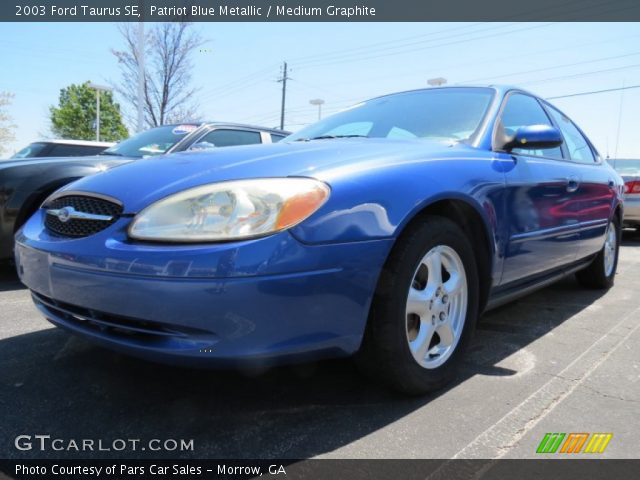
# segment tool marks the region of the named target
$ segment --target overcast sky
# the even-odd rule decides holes
[[[567,23],[309,23],[202,23],[194,25],[208,41],[203,52],[194,52],[194,83],[200,90],[197,98],[203,118],[275,126],[279,124],[280,94],[281,84],[276,83],[283,60],[289,61],[291,80],[288,85],[286,128],[294,130],[317,119],[317,107],[308,104],[310,99],[320,98],[325,101],[325,113],[334,112],[366,98],[396,91],[425,87],[429,78],[444,77],[451,84],[482,84],[497,83],[518,85],[546,98],[584,92],[640,85],[640,23]],[[119,81],[118,65],[110,50],[122,47],[122,40],[115,24],[101,23],[0,23],[0,90],[15,93],[15,100],[9,111],[18,127],[16,142],[10,146],[11,153],[33,141],[49,136],[48,107],[57,103],[59,90],[68,85],[89,80],[101,84]],[[551,100],[584,129],[603,155],[640,158],[640,88]]]

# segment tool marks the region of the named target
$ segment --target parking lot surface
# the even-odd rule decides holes
[[[640,435],[637,427],[640,409],[640,237],[626,233],[614,289],[606,292],[583,290],[572,277],[483,316],[458,381],[446,389],[422,398],[406,398],[385,390],[361,377],[350,359],[276,369],[262,374],[181,369],[148,363],[101,349],[49,325],[32,305],[28,292],[7,267],[0,274],[0,455],[6,458],[287,458],[533,458],[537,447],[546,432],[609,432],[614,434],[602,458],[636,458]],[[106,451],[79,454],[73,451],[18,451],[14,445],[15,436],[42,434],[64,439],[194,439],[193,452]]]

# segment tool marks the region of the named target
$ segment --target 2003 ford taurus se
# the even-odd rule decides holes
[[[521,90],[498,87],[448,87],[399,93],[369,100],[308,127],[277,144],[181,154],[137,162],[78,181],[51,195],[17,235],[16,261],[21,279],[31,290],[36,305],[51,322],[105,346],[153,360],[196,365],[270,364],[355,354],[365,370],[401,391],[418,394],[441,386],[454,375],[481,312],[574,272],[586,287],[607,288],[614,284],[622,216],[622,181],[572,121],[545,101]]]

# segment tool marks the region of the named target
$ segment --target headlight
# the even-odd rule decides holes
[[[129,236],[135,239],[158,241],[191,242],[225,241],[262,236],[292,227],[313,214],[328,198],[330,190],[326,183],[307,178],[264,178],[260,179],[221,182],[192,188],[160,200],[141,211],[134,219],[129,228]]]

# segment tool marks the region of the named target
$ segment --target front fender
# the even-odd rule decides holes
[[[319,174],[318,178],[330,184],[332,191],[329,201],[317,212],[308,219],[292,229],[292,234],[303,243],[313,244],[349,242],[387,238],[395,238],[414,217],[430,205],[441,200],[458,200],[466,203],[479,213],[491,238],[499,232],[499,220],[503,214],[503,194],[505,182],[501,159],[479,156],[475,158],[431,160],[399,165],[383,169],[372,169],[352,175],[333,177]]]

